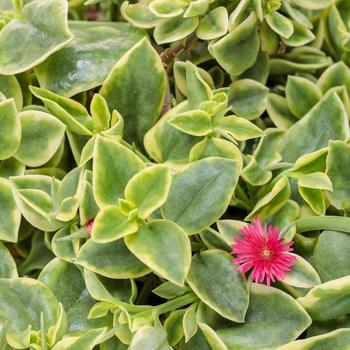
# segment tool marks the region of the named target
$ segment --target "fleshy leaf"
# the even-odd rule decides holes
[[[312,318],[314,320],[322,321],[335,319],[347,314],[350,303],[349,291],[350,289],[350,276],[341,277],[316,286],[309,291],[306,296],[298,298],[298,302],[302,305]]]
[[[22,133],[20,146],[14,156],[18,160],[24,164],[33,167],[37,167],[42,165],[49,161],[54,155],[58,149],[64,137],[66,126],[54,117],[46,113],[38,111],[26,111],[19,113]]]
[[[138,228],[137,222],[133,220],[128,220],[127,216],[123,214],[122,210],[116,206],[107,206],[102,209],[95,218],[91,234],[93,240],[98,243],[106,243],[114,241],[127,235],[136,232]]]
[[[139,230],[134,234],[125,237],[125,242],[129,250],[141,261],[159,275],[178,285],[182,286],[190,266],[191,260],[191,251],[190,242],[184,231],[177,225],[171,221],[163,220],[155,220],[144,226],[140,226]]]
[[[350,263],[348,257],[350,250],[350,238],[349,234],[335,231],[323,231],[319,237],[314,250],[313,259],[313,263],[323,282],[325,282],[342,277],[346,276],[350,274]]]
[[[109,74],[101,88],[100,93],[106,100],[111,110],[117,109],[123,117],[125,122],[124,136],[127,141],[134,142],[138,141],[138,144],[142,145],[144,134],[151,128],[158,118],[162,108],[167,84],[165,72],[160,58],[147,39],[142,39],[121,57]]]
[[[73,40],[60,50],[54,53],[42,63],[34,68],[41,87],[62,95],[70,97],[82,91],[88,90],[102,84],[110,71],[121,56],[143,37],[142,33],[135,30],[128,24],[124,23],[90,22],[71,21],[68,26],[74,36]]]
[[[251,12],[250,16],[243,22],[236,27],[227,35],[218,41],[211,45],[210,49],[212,54],[217,61],[230,75],[235,76],[241,74],[255,63],[259,50],[260,43],[256,27],[256,18],[254,12]]]
[[[12,20],[0,33],[0,45],[2,48],[0,55],[0,74],[13,75],[25,71],[44,61],[47,57],[61,48],[74,38],[69,30],[67,21],[68,5],[66,1],[62,0],[52,0],[48,1],[42,0],[34,0],[24,6],[21,14],[21,18]],[[46,16],[49,12],[50,16]]]
[[[266,107],[268,94],[269,89],[260,83],[256,81],[248,79],[242,79],[235,82],[230,86],[229,97],[229,104],[232,110],[237,116],[251,120],[257,119],[264,111]]]
[[[106,244],[97,243],[92,240],[88,240],[81,248],[75,262],[89,270],[109,278],[120,279],[135,278],[143,276],[149,273],[150,270],[129,251],[125,244],[123,239],[122,239]]]
[[[288,107],[297,118],[301,118],[322,98],[322,94],[319,88],[313,83],[308,79],[296,76],[289,76],[286,87],[286,94]]]
[[[118,199],[123,197],[124,190],[129,180],[137,173],[146,167],[142,160],[134,153],[129,149],[121,144],[113,140],[101,137],[98,137],[95,144],[93,170],[93,187],[95,199],[97,203],[101,208],[105,206],[118,204]]]
[[[0,160],[7,159],[14,155],[18,149],[20,145],[21,137],[21,126],[16,107],[14,99],[10,99],[0,102],[0,121],[1,125],[0,134]]]
[[[196,31],[197,37],[203,40],[210,40],[218,38],[226,34],[228,29],[228,13],[226,7],[221,6],[212,10],[204,17],[201,20]]]
[[[212,127],[210,115],[206,112],[201,110],[193,110],[191,111],[185,112],[174,116],[174,117],[169,120],[169,124],[178,129],[188,134],[195,136],[204,136],[212,132]]]
[[[310,326],[311,320],[309,316],[303,308],[288,294],[278,289],[261,284],[252,283],[250,290],[250,298],[249,305],[244,324],[238,325],[212,325],[218,335],[229,349],[240,348],[248,350],[267,348],[274,348],[296,339],[301,334]]]
[[[226,132],[233,136],[236,140],[240,141],[244,141],[250,139],[259,137],[264,135],[264,133],[261,129],[251,122],[244,118],[233,116],[228,116],[219,120],[217,124],[217,128],[222,132]]]
[[[230,201],[238,179],[238,166],[237,161],[227,159],[211,157],[192,163],[184,170],[174,175],[168,199],[162,209],[163,217],[173,221],[180,225],[188,234],[196,233],[208,227],[220,217],[226,209]]]
[[[344,107],[340,99],[337,94],[334,92],[324,97],[300,120],[291,127],[286,133],[281,144],[281,154],[284,161],[293,162],[303,155],[320,149],[328,145],[328,140],[343,140],[349,137],[349,128],[347,115]]]
[[[348,180],[350,172],[350,169],[348,161],[350,158],[350,146],[346,142],[340,141],[331,141],[329,144],[329,152],[327,158],[327,168],[326,172],[331,181],[333,185],[333,192],[327,192],[327,195],[332,205],[339,209],[344,209],[347,213],[350,209],[350,202],[348,194],[349,188],[349,184]]]
[[[232,258],[229,253],[219,250],[210,250],[198,254],[193,257],[190,270],[187,277],[187,281],[190,286],[202,301],[222,316],[232,321],[241,323],[244,322],[249,300],[249,293],[247,283],[243,275],[235,269],[231,262]]]
[[[125,198],[133,203],[137,209],[138,215],[142,218],[146,218],[157,209],[161,207],[165,202],[168,196],[171,184],[171,175],[169,170],[167,167],[160,165],[155,165],[141,171],[132,178],[128,183],[125,189]]]

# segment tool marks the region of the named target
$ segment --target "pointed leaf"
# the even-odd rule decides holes
[[[149,273],[150,270],[129,251],[125,244],[123,238],[107,244],[103,244],[97,243],[90,239],[82,247],[75,262],[91,271],[106,277],[117,279],[124,279],[141,277]]]
[[[20,18],[12,20],[0,33],[0,45],[2,49],[0,53],[0,74],[12,75],[28,70],[43,61],[54,52],[60,49],[74,38],[69,30],[67,21],[68,15],[68,5],[66,1],[62,0],[52,0],[48,1],[34,0],[24,6]],[[48,12],[51,15],[47,17]]]
[[[141,226],[136,233],[125,237],[125,242],[129,250],[141,261],[159,275],[178,285],[182,286],[190,266],[191,260],[191,251],[190,242],[184,231],[173,222],[165,220],[154,220],[145,226]]]
[[[95,144],[93,170],[93,187],[95,199],[97,203],[101,208],[105,206],[117,204],[119,198],[123,197],[124,190],[129,180],[137,173],[146,167],[142,160],[134,153],[129,149],[117,142],[103,137],[98,137]]]
[[[98,243],[106,243],[114,241],[123,237],[129,234],[136,232],[138,228],[138,225],[135,220],[129,221],[127,216],[125,216],[119,207],[115,206],[107,206],[102,209],[98,214],[95,219],[93,225],[91,236],[94,241]]]
[[[162,209],[163,218],[174,221],[184,229],[189,234],[197,233],[208,227],[213,223],[224,213],[231,199],[238,180],[238,166],[237,161],[227,159],[211,157],[190,164],[182,171],[174,175],[168,199]]]
[[[195,136],[204,136],[212,132],[212,127],[210,115],[206,112],[201,110],[194,110],[175,115],[169,120],[169,124],[178,129],[188,134]]]
[[[4,101],[0,101],[0,122],[1,126],[0,133],[0,160],[7,159],[14,155],[20,145],[21,135],[21,126],[16,107],[14,99],[9,99]]]
[[[165,72],[160,58],[147,39],[143,39],[135,45],[120,58],[106,79],[99,93],[107,100],[110,110],[117,109],[123,117],[125,122],[125,140],[132,142],[137,142],[142,146],[144,134],[155,123],[158,118],[162,108],[167,84]]]
[[[164,204],[168,196],[171,183],[171,175],[169,170],[167,167],[160,165],[155,165],[141,171],[132,178],[128,183],[125,189],[125,198],[133,203],[138,210],[137,213],[142,218],[146,218],[153,212]]]
[[[46,113],[38,111],[26,111],[19,113],[19,117],[22,131],[21,142],[20,146],[14,156],[18,160],[24,164],[33,167],[37,167],[42,165],[49,161],[54,155],[58,149],[63,139],[66,128],[64,124],[54,117]]]
[[[249,302],[249,294],[246,280],[242,274],[235,269],[231,262],[232,256],[226,252],[219,250],[210,250],[195,255],[192,260],[191,266],[186,280],[193,290],[203,302],[222,316],[232,321],[242,323],[244,321]]]
[[[320,149],[328,145],[328,140],[343,140],[349,137],[349,129],[348,120],[345,109],[340,99],[337,94],[334,92],[324,97],[308,112],[306,116],[293,125],[286,133],[281,144],[281,154],[285,162],[295,162],[300,156]]]

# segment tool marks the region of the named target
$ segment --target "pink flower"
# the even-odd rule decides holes
[[[87,227],[86,225],[88,235],[91,235],[92,230],[94,222],[94,219],[90,219],[87,223]]]
[[[263,282],[266,277],[267,286],[276,280],[283,280],[286,276],[286,272],[291,270],[291,266],[296,262],[296,257],[288,253],[294,250],[290,247],[295,243],[293,241],[285,243],[283,238],[279,238],[280,230],[276,227],[269,226],[267,231],[266,222],[263,228],[260,221],[256,216],[252,224],[248,224],[240,230],[244,237],[235,238],[235,243],[231,245],[233,249],[232,253],[237,257],[231,262],[234,264],[241,264],[236,269],[245,273],[252,269],[251,274],[251,279],[256,282]]]

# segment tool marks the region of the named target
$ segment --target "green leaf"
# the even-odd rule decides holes
[[[96,93],[93,97],[91,101],[90,108],[91,115],[93,119],[95,126],[96,131],[101,131],[109,129],[110,125],[111,115],[109,111],[107,103],[105,99],[100,95]]]
[[[24,175],[22,176],[16,176],[11,178],[12,191],[17,205],[23,216],[31,225],[40,229],[41,230],[50,232],[55,231],[63,227],[64,223],[52,218],[53,206],[53,202],[51,196],[52,187],[57,189],[59,181],[51,178],[51,177],[43,175]]]
[[[258,201],[253,209],[249,215],[244,220],[250,220],[257,216],[262,219],[263,219],[275,213],[283,207],[289,199],[291,192],[288,180],[285,176],[276,182],[271,190],[262,198]]]
[[[109,278],[120,279],[135,278],[143,276],[149,273],[150,270],[129,251],[122,239],[106,244],[97,243],[90,239],[82,246],[75,262],[89,270]]]
[[[61,95],[69,97],[79,93],[96,87],[102,84],[115,64],[121,56],[143,37],[142,33],[132,28],[132,26],[126,23],[71,21],[68,26],[74,36],[73,40],[60,50],[54,53],[42,63],[35,67],[35,72],[39,81],[40,87],[50,90]],[[83,68],[81,65],[83,61]]]
[[[0,75],[0,91],[4,94],[7,99],[13,98],[14,99],[16,104],[17,110],[21,110],[23,106],[23,97],[21,87],[18,81],[15,76]]]
[[[120,208],[116,206],[107,206],[102,209],[98,214],[95,219],[93,225],[91,236],[94,241],[98,243],[106,243],[111,242],[133,233],[137,231],[138,225],[136,221],[132,220],[129,221]]]
[[[168,168],[162,165],[154,165],[141,171],[132,178],[128,183],[125,189],[125,198],[133,203],[137,209],[138,215],[142,218],[146,218],[166,202],[169,192],[171,184],[171,174]]]
[[[321,321],[335,319],[347,314],[350,306],[350,298],[349,294],[350,286],[350,276],[341,277],[316,286],[309,291],[305,297],[301,297],[297,299],[298,301],[305,309],[309,314],[313,320]]]
[[[332,205],[339,209],[342,209],[346,211],[350,211],[350,203],[348,194],[349,186],[348,177],[350,173],[350,168],[348,165],[348,159],[350,159],[350,146],[346,142],[340,141],[331,141],[329,144],[329,150],[326,163],[327,163],[327,168],[326,172],[329,178],[333,185],[333,192],[327,192],[327,196],[329,199]]]
[[[195,303],[188,307],[183,316],[183,327],[185,339],[186,344],[194,335],[195,335],[198,329],[198,327],[196,319],[196,312],[198,304],[199,303]]]
[[[107,77],[99,93],[107,100],[110,110],[117,109],[123,117],[125,122],[124,136],[127,141],[136,142],[141,145],[143,144],[143,138],[146,132],[155,123],[158,118],[162,108],[167,84],[165,72],[160,58],[147,39],[143,39],[135,45],[120,58]]]
[[[249,140],[250,139],[259,137],[264,135],[264,132],[258,127],[247,119],[238,117],[232,115],[223,118],[219,120],[216,127],[222,132],[226,132],[233,136],[236,140],[241,141]]]
[[[204,323],[199,322],[199,327],[204,335],[210,346],[212,350],[228,350],[228,349],[221,339],[219,337],[217,334],[211,327]]]
[[[320,276],[323,282],[325,282],[345,276],[350,275],[350,263],[348,258],[350,250],[350,236],[345,233],[333,231],[323,231],[319,237],[314,250],[313,261],[314,265]]]
[[[307,79],[302,77],[294,76],[288,76],[286,87],[286,94],[287,102],[288,106],[291,111],[297,118],[301,118],[322,98],[322,94],[319,88],[314,83]]]
[[[0,101],[0,121],[1,125],[0,134],[0,160],[7,159],[14,155],[20,145],[21,137],[21,126],[16,107],[14,99],[13,98],[4,101]]]
[[[149,4],[154,0],[142,0],[135,4],[131,4],[130,5],[128,1],[124,1],[121,6],[120,9],[122,16],[128,21],[135,26],[141,28],[153,28],[157,23],[161,21],[161,19],[154,15],[149,8]]]
[[[171,126],[168,122],[174,115],[191,110],[186,100],[168,111],[167,113],[162,116],[152,129],[149,130],[145,136],[144,143],[148,154],[159,163],[162,163],[166,161],[170,161],[178,163],[184,163],[188,162],[188,155],[193,145],[198,142],[198,138],[184,133]]]
[[[349,128],[347,115],[343,105],[337,94],[334,92],[324,97],[300,120],[291,127],[286,133],[282,141],[280,150],[284,161],[289,162],[293,162],[303,155],[320,149],[328,145],[328,141],[333,139],[338,140],[345,140],[349,135]]]
[[[314,173],[304,174],[298,176],[298,185],[304,187],[315,189],[321,189],[325,190],[332,191],[332,183],[330,179],[326,174],[320,172],[316,172]]]
[[[82,274],[74,264],[70,264],[59,259],[55,258],[48,264],[44,268],[39,275],[38,280],[48,286],[51,291],[57,299],[63,306],[67,314],[68,324],[67,333],[79,335],[80,334],[89,331],[89,329],[107,326],[107,322],[102,319],[92,320],[87,319],[91,307],[97,302],[88,294]]]
[[[190,164],[182,171],[174,175],[168,199],[162,209],[163,218],[174,221],[184,229],[189,234],[197,233],[208,227],[218,219],[225,211],[231,199],[238,180],[238,166],[237,161],[227,159],[211,157]]]
[[[301,306],[289,295],[278,289],[261,284],[252,283],[250,290],[250,298],[249,305],[244,324],[237,325],[227,324],[220,324],[220,320],[216,321],[217,325],[208,323],[215,329],[218,335],[229,349],[239,348],[246,350],[273,348],[282,345],[295,339],[303,333],[311,324],[311,320],[309,316]]]
[[[132,305],[128,305],[124,302],[133,302],[134,286],[133,280],[125,279],[121,280],[111,279],[104,277],[99,276],[92,272],[84,268],[84,274],[83,272],[86,287],[90,295],[96,300],[108,303],[107,310],[112,306],[112,310],[110,311],[115,311],[115,306],[120,306],[126,311],[123,306],[129,307],[133,309],[138,311],[140,309],[136,306],[134,309]],[[106,315],[106,307],[102,307],[101,303],[92,309],[88,317],[94,319],[91,317],[93,313],[94,314],[103,312],[104,315],[99,314],[100,317]],[[97,311],[98,307],[104,309],[104,310]],[[98,316],[93,318],[99,318]]]
[[[318,85],[322,92],[325,93],[332,88],[338,86],[345,86],[349,94],[350,90],[350,71],[348,67],[344,62],[340,61],[332,65],[327,69],[323,73],[320,77],[318,81]]]
[[[279,350],[315,350],[322,349],[343,350],[344,344],[348,344],[350,341],[350,329],[337,329],[335,331],[317,336],[299,340],[293,342],[285,345],[279,348]]]
[[[178,114],[173,117],[168,121],[170,125],[188,134],[195,136],[204,136],[212,132],[212,128],[211,119],[210,115],[206,112],[201,110],[194,110]]]
[[[330,0],[319,0],[321,1],[315,0],[293,0],[294,3],[302,8],[314,10],[319,10],[327,7],[333,2]]]
[[[66,337],[57,343],[51,350],[78,350],[82,349],[87,350],[93,350],[98,344],[102,343],[108,339],[112,337],[112,333],[106,328],[96,328],[88,331],[82,335],[78,337]]]
[[[113,140],[98,136],[96,140],[94,152],[93,175],[93,187],[95,199],[100,208],[110,205],[117,205],[119,198],[123,198],[124,190],[128,182],[133,176],[146,167],[142,160],[133,152],[129,149],[121,144]]]
[[[0,53],[0,74],[10,75],[19,73],[27,70],[42,62],[53,53],[60,49],[73,39],[73,37],[69,30],[67,22],[68,8],[67,2],[63,0],[54,0],[48,1],[34,0],[24,6],[20,18],[12,20],[0,33],[0,46],[3,48]],[[50,14],[49,18],[46,14]]]
[[[185,12],[184,15],[185,18],[199,16],[204,15],[207,11],[210,5],[210,0],[195,0],[190,2],[188,7]]]
[[[189,61],[184,62],[180,61],[175,61],[174,66],[174,75],[176,86],[180,91],[183,95],[188,97],[189,105],[194,109],[198,108],[202,102],[210,100],[213,96],[211,89],[214,89],[214,84],[211,75],[205,70],[199,67],[197,67]]]
[[[56,256],[65,261],[70,262],[74,262],[76,255],[76,253],[79,249],[80,243],[80,239],[68,240],[66,237],[71,235],[71,229],[70,225],[69,225],[62,228],[56,232],[51,241],[51,247],[52,251]]]
[[[54,257],[53,253],[48,248],[45,241],[45,237],[41,231],[35,230],[32,238],[31,247],[28,256],[26,256],[25,260],[20,264],[18,270],[20,275],[24,275],[28,274],[33,271],[43,269]]]
[[[93,120],[89,115],[85,107],[75,100],[63,97],[47,90],[31,86],[30,89],[33,95],[40,99],[44,102],[46,108],[57,118],[66,125],[68,130],[80,135],[84,135],[91,136],[93,128]]]
[[[291,253],[291,255],[295,256],[297,259],[290,271],[286,273],[286,277],[282,282],[289,285],[300,288],[311,288],[321,283],[320,278],[313,266],[300,256],[296,254]]]
[[[217,249],[205,251],[195,255],[192,259],[191,267],[186,280],[193,290],[203,302],[222,316],[229,320],[240,323],[244,322],[249,302],[249,293],[247,283],[243,275],[235,269],[231,262],[232,256],[226,252]]]
[[[0,239],[6,241],[13,242],[17,242],[18,234],[21,218],[21,214],[18,208],[11,190],[10,184],[7,180],[0,177]]]
[[[34,279],[28,278],[6,279],[1,278],[0,281],[0,319],[1,323],[6,323],[6,337],[9,345],[17,348],[14,342],[16,337],[27,334],[29,335],[29,331],[39,331],[41,328],[41,318],[43,318],[47,331],[51,327],[56,325],[60,312],[60,307],[57,300],[46,285]],[[25,349],[29,347],[29,337],[27,347],[23,344]],[[63,318],[66,319],[65,312]],[[36,297],[40,294],[40,298]],[[65,319],[64,323],[68,322]]]
[[[294,29],[293,25],[289,19],[278,12],[276,11],[272,11],[264,16],[269,26],[278,34],[282,37],[287,38],[287,39],[291,37],[294,31]]]
[[[275,93],[271,93],[268,95],[267,108],[267,112],[273,123],[276,127],[282,130],[286,130],[290,128],[293,124],[297,122],[298,119],[290,112],[287,102],[286,98]]]
[[[159,45],[174,42],[183,39],[188,36],[197,28],[199,21],[197,17],[184,18],[180,15],[181,16],[174,17],[167,19],[162,20],[159,24],[157,24],[153,34],[155,40]]]
[[[168,337],[168,341],[171,346],[174,346],[180,342],[184,335],[184,330],[182,324],[183,316],[185,312],[185,310],[184,309],[180,309],[172,312],[165,321],[164,324],[165,331],[167,332]]]
[[[140,327],[135,334],[130,345],[129,350],[143,350],[147,349],[162,350],[169,350],[170,348],[167,339],[167,334],[163,327],[159,324],[152,327],[147,325]]]
[[[90,219],[95,217],[98,213],[99,209],[97,205],[93,194],[92,181],[92,172],[86,169],[82,183],[80,201],[79,206],[79,210],[80,222],[83,224],[87,223]]]
[[[157,274],[178,285],[182,286],[190,266],[191,260],[191,249],[190,242],[185,233],[180,227],[171,221],[163,220],[155,220],[140,228],[136,233],[125,237],[125,242],[128,248],[136,257]]]
[[[182,286],[182,287],[172,283],[172,282],[167,281],[152,290],[152,294],[153,293],[163,298],[167,299],[171,299],[177,297],[175,296],[180,296],[184,294],[189,291],[189,289],[186,285]]]
[[[238,168],[241,169],[243,164],[242,158],[241,151],[231,142],[227,140],[216,137],[207,137],[193,146],[190,152],[189,157],[189,161],[192,162],[210,157],[220,157],[235,160],[238,162]]]
[[[184,3],[182,1],[176,0],[154,0],[149,4],[149,9],[155,16],[163,18],[172,17],[178,16],[179,15],[183,13],[183,7]]]
[[[196,30],[196,34],[199,39],[206,40],[210,40],[218,38],[226,34],[228,29],[228,13],[226,7],[220,6],[210,11],[206,16],[204,16],[201,20]]]
[[[231,109],[237,116],[251,120],[257,119],[264,112],[266,108],[269,89],[262,84],[256,81],[249,79],[242,79],[234,82],[230,87],[228,98]]]
[[[291,47],[299,47],[307,44],[311,42],[315,39],[315,36],[311,30],[306,27],[306,26],[295,21],[291,21],[292,24],[294,29],[293,34],[289,37],[287,38],[282,36],[281,38],[283,42],[287,45]]]
[[[17,268],[16,264],[11,254],[4,244],[0,242],[0,263],[1,261],[0,270],[0,278],[3,278],[14,279],[18,277]]]
[[[24,164],[33,167],[37,167],[42,165],[49,161],[54,155],[58,149],[64,137],[66,128],[64,124],[49,114],[32,110],[34,111],[27,111],[21,112],[18,116],[20,120],[22,132],[20,147],[19,147],[14,156],[18,160]]]
[[[211,44],[210,49],[211,53],[217,61],[230,75],[235,76],[241,74],[255,63],[259,50],[260,44],[256,26],[256,18],[254,12],[252,12],[247,19],[237,26],[227,35],[215,43]]]

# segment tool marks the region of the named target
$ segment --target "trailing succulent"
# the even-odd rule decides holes
[[[350,8],[348,0],[153,0],[129,1],[110,0],[0,0],[0,349],[71,350],[343,350],[350,345],[350,146]]]

